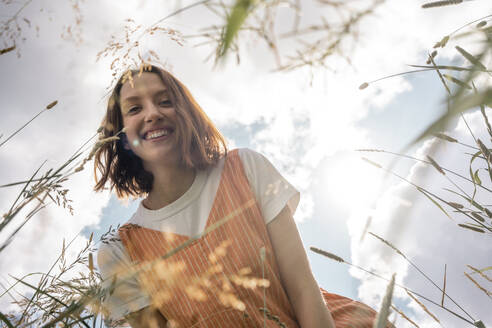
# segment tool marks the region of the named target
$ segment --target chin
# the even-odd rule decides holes
[[[148,159],[144,160],[144,167],[147,166],[152,166],[171,165],[175,166],[179,165],[180,161],[180,160],[179,156],[166,153],[164,154],[157,154]]]

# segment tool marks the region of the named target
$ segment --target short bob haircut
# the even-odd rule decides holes
[[[131,150],[125,149],[124,145],[127,141],[125,133],[121,133],[123,126],[123,121],[120,104],[120,91],[126,81],[130,82],[134,76],[141,74],[143,70],[129,70],[122,75],[117,82],[109,98],[106,113],[101,125],[100,138],[109,138],[117,135],[121,137],[115,142],[102,143],[101,147],[96,150],[94,161],[94,172],[96,184],[93,190],[101,191],[109,180],[110,190],[115,189],[118,198],[139,197],[149,193],[153,184],[153,175],[149,172],[144,170],[142,160],[134,154]],[[204,169],[217,163],[219,159],[227,154],[227,149],[225,139],[194,99],[188,89],[177,79],[173,75],[161,68],[149,64],[144,71],[158,75],[168,90],[168,94],[176,112],[175,140],[177,141],[181,156],[181,165],[189,168]],[[102,175],[98,178],[97,170]]]

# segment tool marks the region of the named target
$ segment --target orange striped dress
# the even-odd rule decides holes
[[[209,328],[224,327],[299,327],[292,307],[280,279],[279,270],[261,211],[251,190],[236,149],[228,153],[220,182],[204,233],[196,238],[172,233],[165,233],[135,225],[124,225],[119,230],[120,238],[132,261],[140,265],[139,281],[142,287],[150,296],[152,302],[172,326]],[[364,304],[321,290],[327,306],[331,312],[337,327],[368,328],[372,327],[376,312]]]

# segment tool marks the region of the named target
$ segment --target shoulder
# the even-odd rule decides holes
[[[256,178],[267,179],[263,181],[271,180],[267,177],[271,176],[272,178],[277,176],[279,172],[268,158],[259,152],[248,148],[238,148],[238,154],[244,168],[244,170],[250,182]]]
[[[249,148],[236,148],[238,149],[233,149],[235,150],[239,153],[238,154],[242,161],[249,160],[255,160],[262,159],[266,159],[265,156],[258,152]]]
[[[298,190],[288,182],[270,161],[269,159],[259,152],[246,148],[239,148],[238,154],[242,162],[247,179],[259,205],[266,223],[270,223],[285,205],[288,205],[292,214],[294,213],[299,201],[300,194]]]
[[[262,154],[254,150],[247,148],[238,148],[237,151],[239,157],[242,163],[245,168],[246,172],[253,169],[271,165],[270,161]]]

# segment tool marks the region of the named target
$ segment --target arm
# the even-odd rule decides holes
[[[288,208],[286,205],[273,221],[268,224],[267,228],[274,252],[279,268],[282,282],[295,312],[298,322],[302,328],[312,328],[316,327],[331,328],[335,327],[332,317],[323,300],[319,287],[312,274],[308,260],[299,234],[296,225]]]
[[[134,312],[127,316],[126,319],[132,328],[167,328],[167,321],[163,315],[156,309],[151,307],[147,307],[135,312]]]

